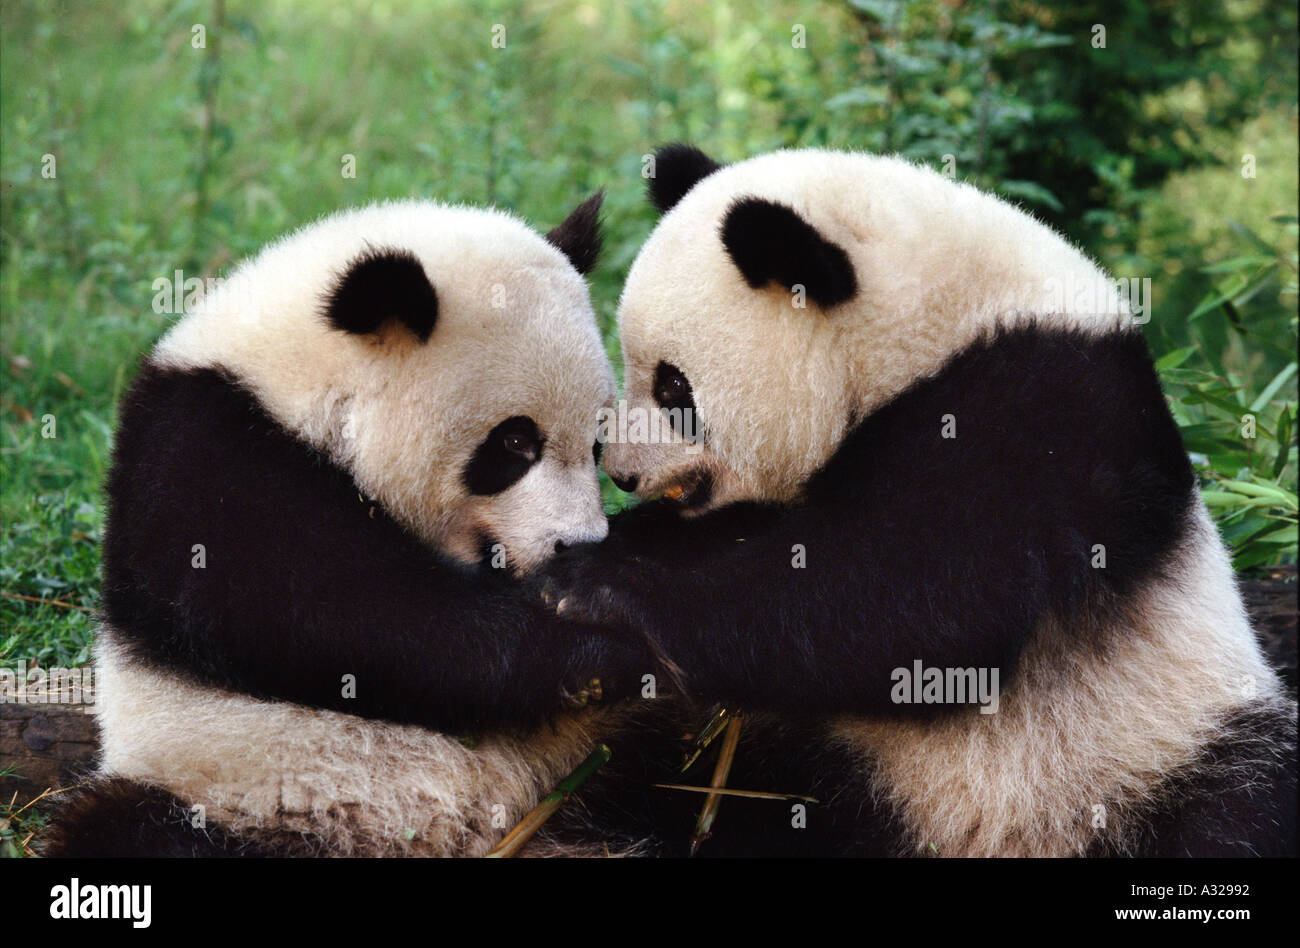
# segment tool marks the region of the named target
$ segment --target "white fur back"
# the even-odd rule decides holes
[[[335,855],[479,856],[485,853],[594,748],[598,733],[613,720],[614,713],[593,711],[561,717],[553,733],[548,727],[525,739],[485,737],[472,750],[453,737],[416,727],[364,719],[283,702],[267,702],[201,685],[126,658],[113,629],[104,627],[96,647],[97,715],[102,734],[102,772],[159,785],[190,805],[203,805],[205,819],[251,836],[287,831],[317,838]]]
[[[1041,628],[1026,649],[994,715],[962,714],[929,722],[841,720],[836,736],[874,766],[873,789],[890,802],[911,832],[914,852],[947,856],[1065,856],[1082,854],[1099,833],[1122,848],[1135,830],[1162,778],[1194,762],[1206,744],[1219,736],[1224,717],[1250,704],[1278,699],[1280,684],[1262,657],[1237,594],[1232,569],[1211,521],[1197,502],[1191,530],[1167,580],[1156,582],[1130,606],[1127,629],[1103,631],[1111,649],[1100,656],[1079,643],[1086,631],[1076,628]],[[1105,828],[1092,826],[1099,812]]]

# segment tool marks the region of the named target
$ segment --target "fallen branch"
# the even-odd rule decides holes
[[[33,603],[57,606],[89,613],[93,613],[95,610],[56,599],[48,599],[7,592],[0,592],[0,597],[9,598]]]

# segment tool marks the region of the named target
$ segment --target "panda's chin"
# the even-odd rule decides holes
[[[714,498],[714,478],[708,470],[698,468],[675,480],[660,492],[660,497],[677,508],[685,515],[695,515],[703,512],[712,506]]]

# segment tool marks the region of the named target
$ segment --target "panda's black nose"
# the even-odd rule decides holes
[[[636,490],[639,480],[638,475],[633,474],[623,478],[611,475],[611,479],[621,491],[630,493]]]

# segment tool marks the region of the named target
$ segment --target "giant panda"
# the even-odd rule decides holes
[[[663,215],[632,265],[618,306],[628,413],[673,419],[658,440],[621,435],[604,452],[605,470],[644,503],[613,523],[607,542],[567,550],[544,568],[539,592],[566,617],[645,631],[678,664],[693,698],[743,709],[747,719],[728,787],[814,796],[802,826],[782,805],[727,797],[701,853],[987,856],[1295,854],[1295,706],[1264,659],[1248,622],[1225,548],[1206,511],[1143,338],[1111,279],[1048,226],[994,196],[898,158],[815,150],[780,151],[724,167],[690,145],[657,152],[650,197]],[[575,833],[636,826],[679,855],[700,798],[606,786]],[[999,672],[993,702],[929,690],[934,670]],[[665,781],[669,753],[641,777]]]
[[[594,448],[599,411],[613,399],[613,381],[583,280],[599,250],[598,194],[544,238],[509,213],[413,201],[380,204],[327,217],[270,246],[237,270],[157,342],[123,399],[107,490],[103,620],[95,653],[101,760],[97,777],[71,797],[45,845],[48,855],[481,855],[588,752],[619,711],[575,710],[595,678],[607,700],[653,665],[637,644],[553,616],[515,579],[564,546],[606,536]]]

